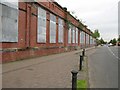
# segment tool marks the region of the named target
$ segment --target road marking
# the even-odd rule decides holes
[[[120,58],[114,54],[112,50],[107,46],[109,51],[110,51],[113,56],[115,56],[119,61],[120,59]]]

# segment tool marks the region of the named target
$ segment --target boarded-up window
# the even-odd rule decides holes
[[[56,43],[56,16],[52,14],[50,14],[50,43]]]
[[[76,28],[76,43],[78,43],[78,28]]]
[[[58,21],[58,41],[59,43],[63,43],[63,30],[64,32],[63,24],[63,20],[59,18]]]
[[[91,35],[90,38],[90,44],[93,44],[93,39]]]
[[[76,39],[75,34],[75,27],[73,27],[72,30],[72,43],[75,43],[75,37]]]
[[[85,32],[81,31],[80,34],[80,43],[84,44],[85,42]]]
[[[71,25],[69,25],[68,36],[68,43],[71,43],[71,28],[72,30]]]
[[[0,29],[0,33],[2,33],[2,35],[0,41],[1,42],[18,42],[18,2],[7,2],[10,0],[4,0],[0,1],[0,25],[1,23]]]
[[[89,36],[90,35],[86,34],[86,43],[89,44]]]
[[[46,11],[39,7],[38,10],[38,29],[37,42],[44,43],[46,43]]]

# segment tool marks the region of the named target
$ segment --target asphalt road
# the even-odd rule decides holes
[[[104,46],[97,48],[94,52],[94,53],[88,56],[88,60],[89,66],[88,64],[89,70],[89,78],[90,88],[118,88],[118,61],[120,58],[118,56],[118,49],[120,49],[120,47],[111,47]]]

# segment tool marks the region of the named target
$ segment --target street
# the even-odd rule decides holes
[[[111,46],[111,47],[104,46],[97,48],[93,53],[88,56],[89,61],[88,59],[88,61],[89,65],[88,63],[89,67],[88,65],[89,69],[89,78],[90,88],[118,88],[118,58],[119,60],[118,53],[118,49],[120,49],[120,47],[114,46],[115,47]]]

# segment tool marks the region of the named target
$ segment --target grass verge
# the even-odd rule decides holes
[[[87,90],[87,81],[85,80],[77,80],[77,90]]]

